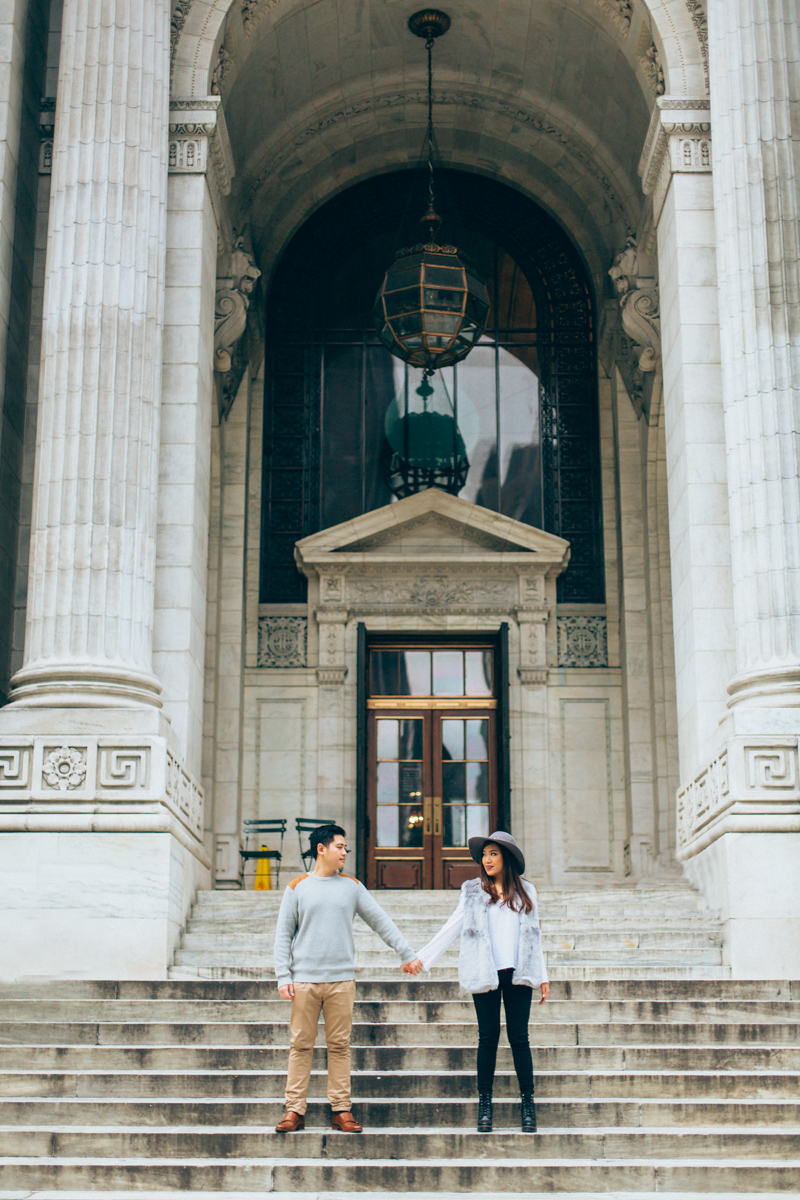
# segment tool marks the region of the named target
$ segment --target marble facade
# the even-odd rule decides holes
[[[259,605],[264,292],[287,241],[322,202],[352,183],[415,162],[425,121],[423,55],[415,56],[400,0],[309,4],[304,0],[10,0],[0,15],[0,365],[2,369],[0,593],[3,706],[0,721],[0,902],[15,932],[0,949],[0,976],[164,976],[197,888],[236,886],[243,819],[317,814],[355,820],[355,629],[492,631],[507,622],[512,660],[512,822],[539,880],[660,880],[683,870],[726,921],[727,955],[735,976],[796,976],[800,970],[800,534],[796,414],[800,401],[799,20],[793,0],[542,0],[473,10],[461,0],[446,5],[454,24],[437,57],[436,118],[443,161],[504,180],[554,213],[584,257],[596,301],[606,604],[557,605],[554,580],[569,552],[557,539],[448,497],[425,493],[301,542],[297,561],[311,582],[308,605]],[[548,564],[526,575],[515,558]],[[300,865],[290,836],[285,866]]]

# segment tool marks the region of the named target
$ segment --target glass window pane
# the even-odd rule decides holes
[[[396,651],[373,651],[371,657],[371,691],[373,696],[386,696],[397,695],[397,663],[398,655]]]
[[[493,691],[492,678],[492,662],[493,656],[491,651],[466,651],[465,657],[466,689],[464,693],[468,696],[491,696]]]
[[[495,346],[482,340],[457,368],[457,403],[458,425],[464,439],[469,465],[466,483],[459,496],[494,510],[498,509],[499,499],[497,457]]]
[[[501,471],[501,512],[536,527],[541,527],[542,520],[541,442],[539,423],[539,387],[536,351],[533,347],[516,346],[498,350],[501,427],[500,463]]]
[[[466,846],[465,829],[465,810],[463,806],[455,805],[443,808],[443,844],[452,847]]]
[[[399,758],[403,760],[419,760],[423,759],[422,746],[423,723],[422,719],[402,719],[400,723],[400,749]]]
[[[460,696],[464,694],[464,651],[433,651],[433,695],[440,696]]]
[[[489,786],[488,763],[467,762],[466,767],[466,797],[469,802],[488,804],[489,800]]]
[[[381,762],[377,764],[377,804],[396,804],[398,800],[399,776],[399,763]]]
[[[400,654],[400,690],[397,694],[405,696],[431,696],[431,656],[430,651],[407,651]]]
[[[421,805],[423,796],[422,779],[422,763],[402,763],[400,767],[400,801],[408,801],[416,805]]]
[[[462,802],[466,799],[465,780],[465,763],[443,763],[442,770],[443,774],[442,781],[442,799],[444,804],[455,802]]]
[[[489,759],[488,746],[488,735],[489,723],[488,719],[473,719],[466,720],[466,758],[471,760],[484,761]]]
[[[399,843],[399,810],[397,806],[387,806],[377,809],[377,847],[397,847]]]
[[[399,810],[399,824],[400,846],[407,848],[421,847],[423,843],[423,813],[421,807],[409,805],[400,805]]]
[[[455,760],[461,760],[465,759],[464,721],[460,719],[443,719],[442,724],[442,761]]]
[[[471,805],[466,808],[467,818],[467,839],[474,837],[485,837],[489,835],[489,810],[488,806],[482,805]]]
[[[397,760],[398,756],[398,734],[399,722],[395,719],[382,719],[377,719],[377,759]]]

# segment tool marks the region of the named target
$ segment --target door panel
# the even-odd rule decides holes
[[[403,708],[370,710],[368,741],[368,810],[370,834],[368,852],[368,885],[374,887],[405,888],[459,888],[465,880],[480,873],[469,854],[468,838],[487,835],[495,827],[497,799],[495,729],[495,712],[490,709]]]

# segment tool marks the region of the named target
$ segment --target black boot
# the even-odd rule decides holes
[[[523,1132],[536,1132],[537,1128],[536,1113],[533,1092],[527,1093],[523,1092],[521,1095],[521,1128]]]
[[[478,1132],[491,1132],[493,1127],[493,1117],[492,1092],[479,1092],[479,1109],[477,1127]]]

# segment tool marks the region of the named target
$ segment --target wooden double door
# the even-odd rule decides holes
[[[486,836],[496,828],[497,806],[496,711],[492,700],[447,705],[445,700],[400,704],[383,701],[380,707],[369,709],[367,803],[368,826],[367,859],[368,887],[377,888],[458,889],[464,881],[480,873],[467,848],[470,836]]]

